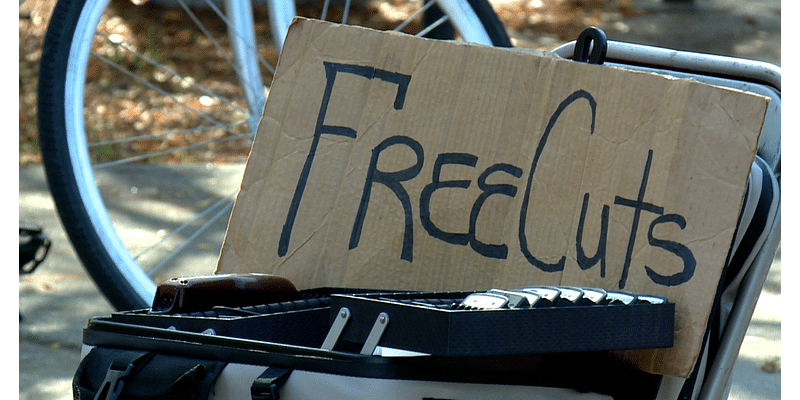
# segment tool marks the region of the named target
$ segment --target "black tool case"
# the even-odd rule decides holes
[[[301,300],[239,308],[217,307],[208,311],[183,314],[162,314],[147,310],[121,312],[90,320],[84,332],[85,357],[74,381],[84,395],[111,389],[119,376],[124,376],[146,354],[174,357],[189,365],[211,362],[204,370],[221,372],[220,365],[239,364],[260,366],[266,371],[285,371],[284,377],[298,370],[341,376],[408,382],[436,381],[476,384],[538,386],[609,394],[616,398],[648,398],[661,378],[615,363],[608,350],[672,346],[674,304],[644,304],[621,306],[588,306],[492,310],[459,309],[458,304],[472,292],[390,292],[355,289],[321,288],[301,291]],[[126,384],[131,391],[146,384],[132,376]],[[399,350],[401,356],[381,356],[381,350]],[[120,365],[118,352],[128,355]]]
[[[634,304],[622,306],[603,305],[486,310],[459,309],[455,308],[470,292],[388,292],[360,289],[321,289],[301,291],[301,300],[240,308],[216,307],[210,311],[181,314],[160,314],[145,310],[117,313],[96,321],[172,329],[184,332],[205,333],[219,336],[316,348],[324,347],[324,340],[335,333],[336,346],[365,344],[381,316],[386,320],[375,345],[441,356],[480,356],[600,351],[671,347],[673,342],[674,304]],[[338,332],[331,331],[344,308],[351,314]]]

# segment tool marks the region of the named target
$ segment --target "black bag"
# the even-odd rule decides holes
[[[201,360],[151,352],[95,347],[85,356],[79,366],[73,381],[73,399],[102,399],[106,400],[123,399],[146,399],[183,400],[206,399],[214,382],[227,363],[219,361]]]

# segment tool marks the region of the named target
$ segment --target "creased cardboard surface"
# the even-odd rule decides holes
[[[300,288],[329,286],[417,290],[478,290],[548,284],[588,286],[665,296],[677,305],[674,348],[619,353],[620,358],[649,372],[686,377],[694,364],[736,223],[767,103],[765,98],[685,80],[466,44],[427,40],[402,35],[299,19],[291,26],[252,150],[219,261],[218,272],[267,272],[287,277]]]

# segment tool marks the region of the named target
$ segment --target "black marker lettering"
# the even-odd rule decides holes
[[[405,218],[404,236],[401,254],[401,259],[411,262],[413,257],[413,218],[410,197],[400,182],[410,180],[417,176],[422,168],[424,160],[424,152],[422,147],[418,142],[411,138],[403,136],[394,136],[386,139],[373,149],[359,208],[356,215],[348,249],[353,249],[358,246],[365,216],[367,211],[373,183],[380,183],[389,188],[399,199],[403,208]],[[393,172],[378,171],[377,166],[380,153],[392,145],[405,145],[413,150],[417,159],[414,165],[404,170]]]
[[[529,263],[543,271],[548,272],[554,272],[563,271],[566,257],[562,256],[560,260],[555,263],[550,264],[542,261],[533,256],[529,248],[525,228],[527,217],[533,178],[537,165],[548,140],[549,135],[558,119],[566,108],[574,102],[580,99],[586,99],[591,109],[592,118],[590,134],[594,134],[596,111],[596,102],[590,93],[582,90],[578,90],[566,98],[558,107],[550,119],[543,135],[540,140],[532,162],[522,203],[519,224],[519,239],[521,251]]]
[[[278,255],[282,257],[287,253],[293,227],[317,149],[321,135],[326,134],[356,138],[356,131],[349,127],[326,125],[324,123],[337,73],[347,73],[361,76],[369,80],[377,79],[396,84],[398,86],[393,106],[396,110],[402,110],[411,76],[393,72],[377,69],[373,67],[339,63],[323,62],[326,74],[326,85],[322,100],[310,149],[298,181],[279,240]]]
[[[696,266],[696,261],[690,249],[684,245],[676,242],[654,238],[653,231],[656,225],[663,223],[675,223],[682,229],[686,227],[686,222],[683,216],[675,214],[668,214],[657,217],[651,224],[648,231],[648,240],[650,245],[664,249],[676,255],[682,259],[684,264],[684,269],[680,272],[670,276],[664,276],[657,273],[649,267],[645,266],[646,273],[654,283],[666,286],[675,286],[686,282],[693,277]]]
[[[634,215],[625,260],[621,277],[619,283],[619,288],[624,289],[630,267],[634,245],[639,223],[641,213],[643,210],[660,215],[664,212],[663,207],[656,206],[652,204],[644,202],[644,198],[653,156],[653,150],[649,150],[644,172],[637,199],[635,200],[625,199],[619,196],[615,196],[615,204],[621,205],[634,208]]]
[[[585,193],[577,232],[576,237],[577,261],[579,267],[583,270],[587,270],[600,262],[600,276],[605,278],[606,264],[606,255],[609,214],[610,207],[607,205],[603,205],[601,216],[601,223],[599,240],[596,253],[591,257],[587,257],[584,251],[582,243],[585,220],[588,207],[589,193]]]
[[[478,157],[467,153],[443,153],[438,155],[433,168],[432,182],[423,189],[420,196],[420,220],[423,227],[432,237],[437,238],[449,243],[460,245],[466,245],[469,239],[467,233],[454,233],[442,231],[430,220],[430,203],[433,192],[442,188],[460,188],[464,189],[470,186],[471,181],[467,180],[458,180],[440,181],[441,167],[447,164],[455,164],[473,167],[477,164]]]
[[[472,249],[484,256],[499,259],[507,259],[508,247],[504,244],[497,245],[480,242],[476,237],[476,225],[478,216],[483,205],[490,195],[499,194],[511,197],[515,196],[517,192],[517,187],[512,185],[504,184],[487,184],[486,180],[493,172],[505,172],[517,178],[521,177],[523,172],[521,169],[513,165],[501,163],[493,165],[485,170],[478,178],[478,187],[483,191],[476,200],[470,214],[469,237],[469,243]]]

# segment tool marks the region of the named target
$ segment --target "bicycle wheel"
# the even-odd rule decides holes
[[[367,3],[363,1],[328,4],[275,0],[251,5],[249,0],[227,0],[224,4],[207,0],[152,0],[58,0],[43,46],[38,93],[38,119],[41,147],[48,183],[62,222],[82,263],[100,290],[115,308],[122,310],[150,307],[157,282],[176,276],[206,274],[214,269],[229,215],[272,75],[281,43],[292,17],[297,14],[384,29],[392,28],[438,38],[454,37],[496,46],[511,46],[505,30],[486,0],[439,0],[435,3]],[[404,18],[376,17],[383,7],[386,14],[402,14]]]

